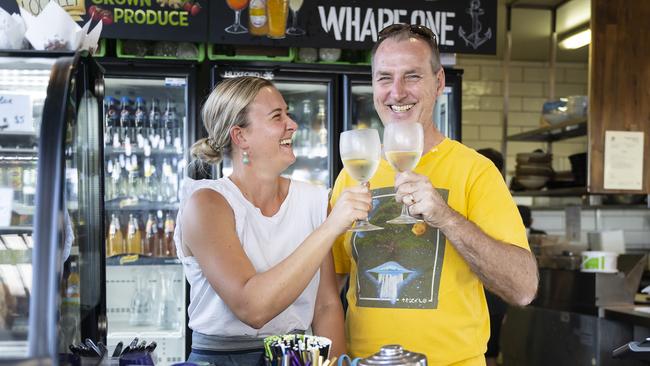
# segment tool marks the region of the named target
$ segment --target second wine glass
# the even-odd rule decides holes
[[[360,182],[361,185],[365,185],[375,173],[378,167],[381,155],[381,144],[377,130],[373,129],[364,129],[362,130],[352,130],[341,133],[340,140],[340,154],[345,168],[350,176],[354,179]],[[380,230],[384,228],[369,223],[368,220],[357,220],[354,225],[349,231],[358,232]]]
[[[386,159],[396,172],[403,172],[410,171],[416,167],[423,151],[423,132],[422,125],[416,122],[393,122],[386,125],[384,131],[384,148]],[[413,224],[421,221],[409,215],[407,206],[403,203],[401,213],[398,217],[387,221],[387,223],[394,224]]]

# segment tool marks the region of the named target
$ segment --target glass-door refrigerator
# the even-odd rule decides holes
[[[86,337],[98,340],[97,325],[102,322],[102,284],[101,257],[98,249],[101,227],[98,210],[101,187],[99,183],[99,111],[95,78],[100,70],[93,61],[78,54],[29,51],[0,51],[0,245],[0,364],[13,364],[35,362],[55,363],[58,352],[65,352],[69,345]]]
[[[340,131],[339,117],[340,79],[336,73],[327,73],[315,68],[289,64],[279,64],[260,62],[256,63],[224,62],[215,64],[212,69],[212,84],[216,85],[223,79],[241,75],[253,75],[269,79],[273,82],[283,96],[291,113],[298,125],[293,144],[296,162],[282,174],[287,177],[328,187],[332,187],[335,177],[332,173],[338,161],[338,149],[331,148],[338,145],[338,135]],[[229,176],[232,171],[232,162],[228,159],[224,159],[220,176]]]
[[[129,63],[101,61],[106,70],[103,115],[104,223],[105,229],[107,338],[109,349],[119,342],[129,342],[137,336],[141,341],[156,342],[157,364],[167,365],[186,360],[186,286],[182,266],[177,258],[173,238],[181,182],[186,174],[189,155],[188,149],[195,138],[195,96],[196,68],[194,64],[181,62],[152,63],[143,61]]]
[[[367,68],[365,73],[347,74],[343,75],[343,103],[345,130],[361,128],[374,128],[379,130],[380,136],[383,136],[383,126],[374,108],[370,70]],[[434,114],[433,121],[440,132],[449,138],[459,141],[461,140],[461,118],[462,78],[463,70],[450,68],[445,68],[445,87],[442,94],[437,99]]]

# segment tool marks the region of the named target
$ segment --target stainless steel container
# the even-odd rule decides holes
[[[394,366],[427,366],[427,360],[425,355],[405,350],[399,345],[387,345],[382,347],[379,352],[369,357],[359,361],[358,366],[369,366],[373,365]]]

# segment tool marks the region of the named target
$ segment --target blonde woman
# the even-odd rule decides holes
[[[261,362],[263,350],[262,339],[267,335],[306,331],[311,327],[314,334],[325,336],[333,340],[332,352],[336,355],[345,351],[342,307],[338,294],[330,251],[336,237],[344,233],[355,220],[367,217],[372,202],[368,189],[356,187],[347,190],[327,216],[327,192],[323,188],[283,178],[279,175],[296,160],[291,142],[297,126],[287,113],[287,105],[278,90],[267,80],[251,77],[224,80],[211,93],[202,109],[203,124],[210,135],[192,145],[192,155],[204,162],[219,163],[224,155],[229,155],[233,162],[233,175],[215,180],[185,180],[174,240],[190,286],[189,326],[193,331],[190,361],[202,361],[221,365],[254,365]]]

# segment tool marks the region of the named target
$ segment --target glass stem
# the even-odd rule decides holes
[[[292,28],[296,29],[297,27],[297,21],[298,11],[296,10],[292,10],[293,14],[292,21]]]
[[[238,27],[240,24],[240,10],[236,10],[235,13],[235,25]]]
[[[407,208],[406,204],[403,204],[402,207],[401,211],[401,215],[400,216],[410,217],[410,215]]]

